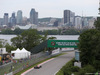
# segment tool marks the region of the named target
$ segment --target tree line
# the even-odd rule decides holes
[[[68,29],[62,30],[64,29],[57,29],[59,30],[52,29],[54,30],[49,30],[37,31],[38,34],[43,35],[46,33],[48,33],[48,35],[79,35],[83,32],[87,30],[88,29]],[[13,30],[9,29],[2,29],[0,33],[1,34],[14,35],[18,35],[24,32],[24,31],[28,31],[26,30],[25,30],[17,28],[18,29]]]

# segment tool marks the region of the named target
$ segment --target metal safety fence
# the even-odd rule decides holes
[[[42,53],[35,54],[30,56],[30,57],[23,59],[17,60],[13,60],[12,62],[5,64],[1,66],[0,67],[0,75],[5,75],[11,72],[13,72],[13,74],[14,74],[32,65],[38,62],[50,57],[49,53],[47,52],[40,52]]]

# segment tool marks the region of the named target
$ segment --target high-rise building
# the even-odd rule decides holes
[[[16,20],[15,13],[12,13],[12,15],[10,19],[11,26],[12,25],[16,25]]]
[[[36,12],[35,24],[38,25],[38,12]]]
[[[75,13],[69,10],[64,10],[64,24],[70,26],[74,26],[75,22]]]
[[[75,19],[75,28],[78,29],[82,29],[82,18],[80,16],[76,16]]]
[[[0,18],[0,25],[3,25],[4,23],[4,19],[2,18]]]
[[[95,28],[94,24],[95,20],[95,18],[90,18],[92,19],[89,19],[88,23],[89,21],[89,28]]]
[[[22,11],[20,10],[18,10],[17,15],[17,24],[21,25],[22,23]]]
[[[70,12],[70,24],[71,26],[75,26],[75,13],[74,12]]]
[[[4,25],[8,25],[8,13],[4,13]]]
[[[30,12],[30,23],[32,24],[36,24],[37,26],[38,22],[38,12],[34,11],[36,10],[32,8]]]
[[[70,10],[64,10],[64,24],[70,24]]]
[[[27,25],[28,24],[27,19],[27,17],[23,17],[22,25]]]

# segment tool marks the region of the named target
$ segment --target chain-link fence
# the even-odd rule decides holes
[[[0,66],[0,75],[4,75],[12,71],[13,71],[13,75],[14,74],[32,65],[38,62],[50,57],[51,56],[47,53],[49,52],[40,52],[42,53],[35,54],[30,57],[26,58],[27,59],[14,60],[14,61],[9,63],[2,66]]]

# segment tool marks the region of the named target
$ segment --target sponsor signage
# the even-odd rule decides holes
[[[77,40],[48,40],[47,45],[49,47],[54,47],[59,48],[57,47],[64,48],[77,48],[77,44],[80,42]]]

